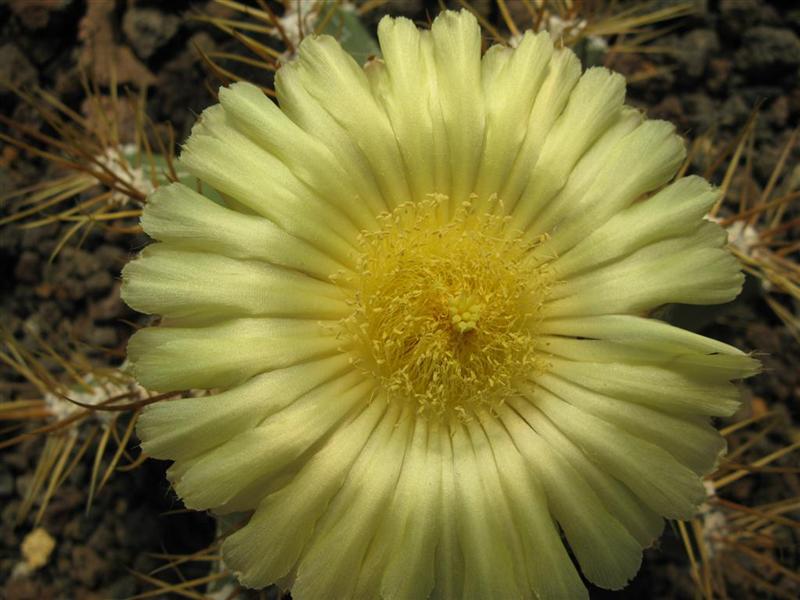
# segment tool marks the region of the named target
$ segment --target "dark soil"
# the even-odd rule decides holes
[[[611,66],[629,76],[665,65],[670,71],[629,86],[629,100],[652,116],[672,121],[688,139],[713,130],[721,146],[735,137],[756,105],[760,104],[753,168],[753,183],[763,188],[800,114],[800,11],[792,1],[736,0],[698,0],[698,13],[682,20],[675,30],[655,43],[673,50],[667,54],[624,54],[616,56]],[[30,519],[16,525],[15,517],[42,447],[41,438],[0,451],[0,596],[10,600],[62,598],[125,598],[153,588],[130,572],[148,573],[159,564],[148,553],[192,553],[206,547],[214,538],[214,523],[201,513],[163,514],[181,507],[164,478],[164,463],[149,461],[136,470],[115,474],[87,514],[84,510],[92,463],[84,460],[57,492],[41,524],[57,542],[48,563],[31,577],[9,577],[19,560],[22,540],[33,528]],[[56,344],[68,339],[97,364],[120,365],[132,326],[144,322],[119,300],[119,269],[147,240],[97,227],[85,239],[79,249],[73,241],[51,263],[47,260],[66,228],[54,225],[33,229],[1,228],[0,242],[0,324],[24,348],[38,345],[31,331]],[[131,63],[125,84],[131,88],[150,82],[146,108],[152,120],[172,122],[178,141],[185,138],[197,113],[213,102],[212,90],[219,84],[203,70],[194,48],[234,49],[237,44],[205,24],[185,18],[192,9],[205,9],[205,2],[117,2],[109,6],[115,43],[130,48]],[[81,23],[89,5],[83,0],[10,0],[0,6],[0,81],[49,89],[70,106],[80,108],[83,94],[76,68],[81,59]],[[783,446],[793,434],[800,415],[800,345],[766,304],[754,281],[743,298],[713,314],[687,317],[687,325],[746,350],[762,352],[765,373],[747,382],[743,394],[785,412],[785,426],[763,442],[765,453]],[[669,525],[658,547],[647,551],[643,568],[632,584],[621,593],[592,589],[592,598],[694,598],[683,544]],[[0,148],[0,196],[50,174],[49,166],[6,145]],[[732,491],[742,499],[777,500],[789,489],[800,495],[800,484],[787,475],[776,490],[775,478],[753,477]],[[423,21],[436,12],[436,2],[394,0],[366,18],[372,28],[384,12],[401,12]],[[19,375],[0,363],[0,400],[35,397]],[[42,121],[12,94],[0,86],[2,114],[40,126]],[[502,28],[499,11],[488,2],[474,2],[488,18]],[[182,569],[187,578],[207,574],[208,564],[194,564]],[[797,149],[787,162],[798,165]],[[730,589],[731,598],[749,597]]]

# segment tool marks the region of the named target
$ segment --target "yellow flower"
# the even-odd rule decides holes
[[[128,346],[134,374],[150,390],[214,389],[213,395],[159,403],[146,409],[137,428],[146,453],[175,461],[168,476],[188,507],[219,512],[254,511],[248,523],[223,542],[223,559],[246,586],[261,587],[277,581],[299,598],[582,598],[587,594],[560,534],[590,582],[619,589],[637,572],[642,552],[660,533],[664,518],[689,519],[705,497],[701,476],[713,469],[725,445],[708,418],[735,412],[739,395],[730,381],[756,372],[758,363],[734,348],[642,316],[664,303],[712,304],[732,300],[742,285],[738,264],[724,249],[725,232],[703,218],[717,192],[696,176],[669,183],[685,155],[673,127],[624,106],[624,78],[599,67],[582,72],[572,51],[554,48],[547,34],[526,34],[515,49],[494,46],[481,58],[480,29],[470,13],[445,12],[424,32],[405,19],[384,18],[378,29],[383,57],[361,68],[328,36],[305,39],[296,59],[277,72],[278,107],[248,83],[220,90],[220,105],[206,109],[182,151],[182,166],[225,196],[225,207],[178,183],[158,190],[150,197],[141,224],[156,241],[124,270],[124,296],[131,307],[163,316],[162,325],[138,331]]]

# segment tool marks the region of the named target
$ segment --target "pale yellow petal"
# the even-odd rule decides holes
[[[514,408],[521,413],[506,408],[501,411],[501,417],[515,444],[531,469],[535,471],[546,492],[550,509],[562,528],[584,574],[592,582],[608,589],[620,589],[630,580],[639,568],[641,560],[641,547],[613,515],[608,512],[594,490],[568,461],[545,441],[540,436],[535,430],[538,422],[546,417],[530,404],[522,400],[514,402]]]
[[[673,237],[689,236],[695,233],[704,222],[703,218],[719,194],[702,178],[693,176],[680,179],[661,190],[651,198],[633,205],[619,212],[568,250],[560,254],[553,266],[560,278],[565,279],[621,258],[647,245]]]
[[[227,123],[221,106],[217,105],[205,110],[181,152],[180,164],[196,177],[256,213],[269,219],[292,235],[303,239],[348,265],[352,264],[355,244],[359,230],[346,216],[317,197],[312,190],[298,179],[285,164]]]
[[[439,538],[436,549],[436,572],[435,585],[432,598],[444,600],[460,600],[463,596],[464,583],[466,574],[465,556],[459,539],[457,522],[454,507],[458,501],[456,481],[456,458],[454,454],[449,428],[442,427],[439,434],[440,438],[439,445],[442,460],[441,467],[442,478],[441,483],[440,525]]]
[[[525,132],[523,143],[513,165],[512,170],[499,194],[509,211],[515,208],[533,173],[543,147],[554,123],[562,112],[573,90],[581,75],[581,63],[571,50],[563,48],[554,51],[548,64],[545,78],[539,91],[527,122],[519,125]]]
[[[385,15],[378,25],[378,35],[385,64],[385,85],[376,94],[388,116],[399,145],[406,168],[411,196],[409,200],[420,200],[433,193],[447,191],[436,187],[436,171],[437,159],[435,155],[434,128],[431,106],[436,88],[435,74],[425,56],[420,32],[411,20],[402,17],[394,18]]]
[[[538,216],[532,227],[535,232],[552,226],[551,219],[553,215],[560,217],[565,213],[569,214],[574,208],[575,200],[591,193],[592,186],[600,171],[604,166],[610,152],[617,146],[620,141],[642,124],[644,116],[639,110],[623,106],[609,126],[580,158],[570,174],[565,187],[553,198],[547,204],[542,206]],[[545,252],[538,252],[542,254],[555,254],[555,250],[549,250],[554,241],[544,245]]]
[[[299,57],[293,65],[300,83],[319,104],[348,134],[364,154],[372,169],[387,206],[393,207],[410,199],[410,192],[405,175],[405,167],[388,117],[372,94],[369,83],[362,69],[346,51],[330,36],[307,36],[300,45]]]
[[[469,195],[474,191],[484,137],[485,118],[484,103],[481,85],[481,31],[476,19],[468,10],[455,11],[444,11],[438,15],[431,28],[439,105],[444,122],[450,163],[451,187],[449,194],[456,204],[468,199]]]
[[[726,378],[719,379],[696,373],[670,369],[666,366],[640,365],[581,361],[577,362],[551,356],[548,360],[552,372],[570,381],[602,394],[672,413],[688,415],[730,416],[740,407],[740,394],[736,387],[728,382]]]
[[[702,476],[712,470],[727,447],[724,438],[706,421],[691,417],[676,416],[634,403],[622,401],[602,395],[549,374],[537,377],[536,383],[575,407],[621,429],[629,434],[657,445],[667,451],[680,462]]]
[[[661,448],[650,442],[626,433],[620,428],[588,414],[539,387],[532,393],[526,392],[531,402],[538,408],[566,435],[572,439],[596,460],[603,468],[626,484],[646,505],[667,518],[691,519],[707,496],[700,477]]]
[[[141,219],[143,230],[154,239],[168,243],[175,248],[217,253],[234,258],[261,260],[305,272],[327,282],[331,274],[347,269],[344,265],[300,238],[294,237],[267,219],[258,216],[244,214],[221,206],[183,184],[173,183],[156,189],[148,198]]]
[[[741,362],[741,373],[738,377],[745,377],[755,374],[758,363],[737,348],[714,339],[703,336],[652,318],[646,318],[629,315],[604,315],[600,316],[584,316],[544,320],[541,325],[542,333],[561,336],[580,337],[589,340],[603,340],[620,344],[634,348],[651,360],[660,355],[671,360],[680,356],[692,353],[721,355],[738,357]]]
[[[147,454],[156,458],[176,460],[188,459],[212,448],[243,432],[259,425],[264,418],[290,404],[305,393],[352,368],[346,354],[338,354],[328,358],[296,365],[262,374],[238,386],[217,394],[159,402],[145,407],[137,422],[137,433],[142,442],[142,448]]]
[[[722,245],[725,239],[722,230],[715,224],[707,222],[690,237],[669,239],[651,244],[620,260],[561,282],[553,288],[544,312],[546,317],[555,318],[622,313],[640,313],[668,303],[703,304],[715,304],[730,301],[739,294],[744,280],[739,262]]]
[[[500,424],[496,417],[483,415],[481,424],[490,440],[498,471],[509,506],[518,525],[530,590],[541,600],[552,600],[588,598],[588,594],[566,550],[551,514],[543,487],[536,474],[526,466],[524,458],[514,446],[508,432]]]
[[[536,414],[524,413],[529,408],[523,406],[521,414],[533,424],[534,420],[536,433],[557,453],[569,462],[571,466],[590,487],[598,497],[609,514],[613,516],[642,547],[647,547],[654,541],[663,529],[664,519],[648,507],[625,485],[603,469],[577,445],[560,431],[551,421]]]
[[[413,425],[413,436],[405,457],[395,493],[361,566],[354,597],[369,600],[376,597],[376,592],[380,589],[380,598],[387,600],[412,600],[429,597],[434,585],[435,550],[438,537],[439,491],[441,479],[441,453],[438,447],[440,436],[437,423],[417,418]]]
[[[188,508],[203,510],[226,504],[239,492],[254,483],[272,478],[299,457],[313,445],[322,441],[352,410],[360,410],[366,405],[374,384],[365,380],[360,373],[349,373],[320,386],[302,396],[284,409],[274,413],[256,428],[243,432],[201,456],[172,484]],[[255,507],[262,497],[255,497],[251,507]]]
[[[342,292],[333,285],[287,269],[260,262],[229,258],[222,255],[175,249],[169,244],[150,245],[123,269],[122,297],[129,306],[141,312],[187,321],[218,321],[241,316],[257,316],[338,319],[345,317],[350,312]]]
[[[569,102],[548,133],[529,180],[520,200],[514,207],[510,224],[511,229],[525,231],[531,221],[565,185],[576,163],[602,133],[615,122],[621,112],[625,91],[625,82],[623,76],[598,67],[587,70],[580,79],[569,97]]]
[[[561,254],[585,238],[619,211],[629,206],[644,194],[654,190],[666,183],[672,178],[685,157],[684,142],[675,134],[674,125],[661,121],[645,121],[631,132],[623,136],[604,154],[591,154],[582,166],[590,174],[595,174],[590,186],[585,184],[586,179],[579,173],[575,180],[570,179],[560,194],[534,219],[528,234],[531,238],[544,233],[552,233],[552,241],[547,247],[551,253]]]
[[[305,87],[300,76],[300,68],[295,61],[282,65],[275,75],[275,87],[281,110],[300,128],[323,144],[337,157],[359,190],[360,198],[369,210],[376,215],[387,210],[389,206],[383,196],[378,180],[380,175],[374,172],[365,154],[344,126],[337,122],[310,93]]]
[[[482,461],[487,444],[485,440],[470,436],[462,425],[453,425],[451,432],[455,470],[456,501],[453,507],[459,540],[464,553],[465,574],[463,596],[464,600],[479,600],[490,597],[507,598],[518,598],[524,593],[520,588],[519,573],[515,571],[515,557],[520,542],[516,536],[509,538],[506,517],[507,507],[494,505],[492,501],[497,499],[500,490],[495,487]]]
[[[168,391],[196,388],[208,389],[235,385],[259,373],[288,366],[337,352],[340,344],[336,337],[325,333],[318,322],[289,319],[243,319],[230,320],[213,326],[195,328],[151,327],[139,331],[132,336],[128,345],[128,357],[131,362],[131,371],[139,382],[149,390]]]
[[[314,535],[300,561],[295,585],[291,591],[298,600],[329,597],[334,598],[349,598],[355,589],[356,577],[365,555],[395,491],[406,451],[411,437],[413,420],[408,409],[390,433],[379,440],[373,436],[351,469],[344,483],[315,528]],[[377,588],[373,597],[378,595]]]
[[[364,447],[373,435],[380,444],[388,437],[397,420],[397,411],[393,418],[383,417],[387,405],[378,401],[373,403],[355,419],[334,432],[318,452],[312,456],[288,485],[265,498],[258,506],[254,515],[246,525],[226,538],[222,547],[224,560],[246,586],[261,589],[288,575],[294,568],[302,552],[312,535],[316,524],[333,496],[339,491],[352,465],[364,451]],[[381,425],[375,428],[380,419]]]
[[[760,368],[757,360],[731,346],[655,320],[629,315],[602,315],[598,316],[546,320],[541,323],[542,343],[549,352],[571,360],[593,362],[613,362],[630,364],[661,365],[712,381],[724,381],[744,378],[756,374]]]
[[[356,177],[352,177],[350,170],[338,160],[338,156],[313,135],[305,131],[296,124],[256,86],[246,82],[237,82],[228,88],[222,87],[219,91],[219,98],[228,119],[236,128],[259,144],[286,165],[296,177],[306,184],[319,196],[339,209],[361,228],[375,227],[376,223],[375,216],[370,210],[365,210],[365,195],[374,193],[374,189]]]
[[[482,59],[482,83],[486,115],[486,130],[475,192],[482,202],[493,194],[499,194],[510,173],[523,144],[526,134],[526,128],[519,125],[528,121],[535,101],[544,80],[553,50],[553,45],[547,32],[533,33],[529,31],[524,34],[517,47],[513,49],[497,45],[489,49]]]

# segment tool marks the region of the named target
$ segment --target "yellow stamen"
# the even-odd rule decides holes
[[[443,218],[449,198],[437,196],[415,203],[406,203],[379,218],[380,230],[362,233],[360,243],[362,252],[353,286],[353,313],[341,323],[344,334],[350,339],[363,366],[378,379],[391,398],[415,402],[420,413],[468,418],[476,409],[495,408],[513,391],[513,381],[520,376],[541,370],[543,363],[536,346],[536,331],[540,310],[549,288],[550,276],[545,267],[528,267],[524,259],[536,248],[508,230],[506,217],[486,213],[476,214],[470,202],[464,202],[449,221]]]

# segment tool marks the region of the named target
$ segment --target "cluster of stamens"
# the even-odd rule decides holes
[[[539,370],[543,362],[536,344],[536,327],[549,284],[546,268],[525,266],[537,244],[528,243],[507,230],[507,219],[496,211],[478,213],[469,201],[461,204],[448,219],[449,198],[438,195],[419,202],[408,202],[379,217],[380,229],[360,235],[361,255],[352,285],[352,314],[341,323],[343,333],[357,353],[359,365],[377,378],[389,397],[415,402],[419,413],[467,418],[480,408],[494,409],[512,392],[515,379]]]

